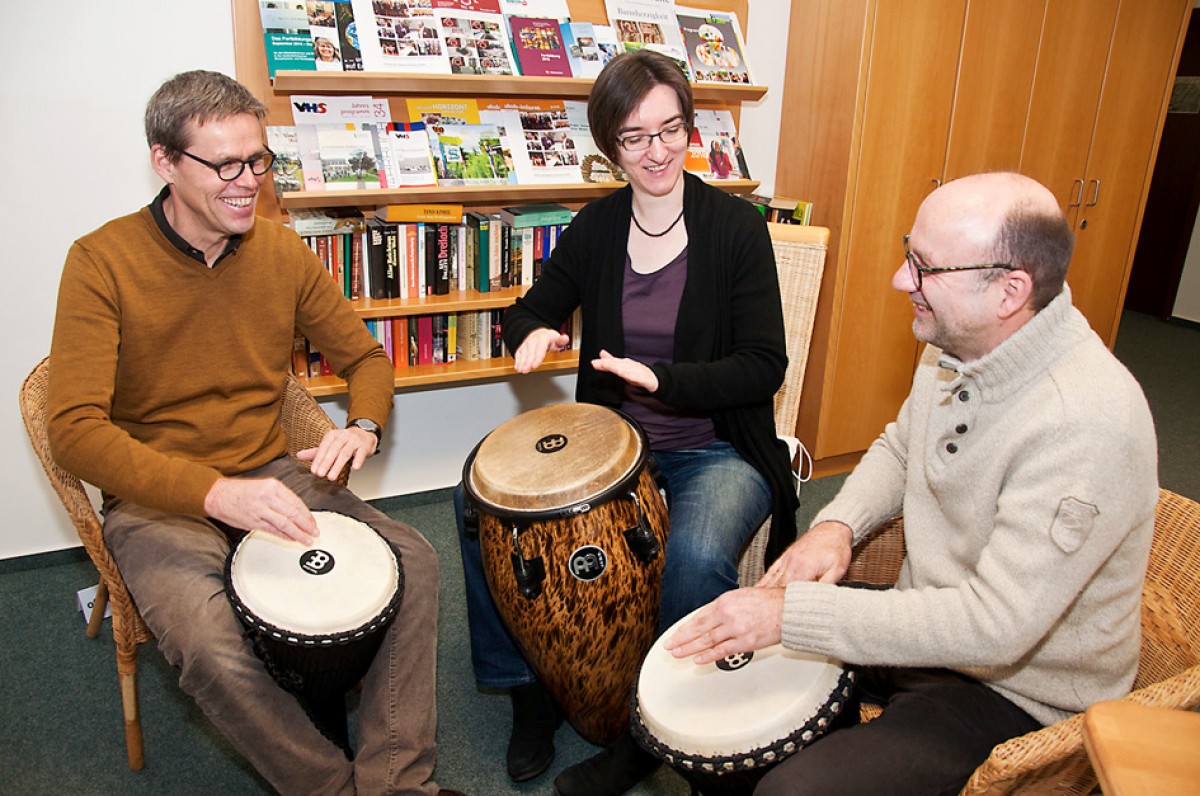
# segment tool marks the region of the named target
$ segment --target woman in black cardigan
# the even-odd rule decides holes
[[[583,309],[577,400],[617,408],[634,417],[646,431],[666,489],[670,523],[659,617],[660,632],[694,609],[737,586],[737,555],[768,515],[774,519],[767,557],[771,561],[795,538],[795,496],[786,446],[776,438],[772,403],[787,367],[783,319],[773,252],[763,217],[748,203],[709,186],[683,171],[693,112],[690,87],[676,63],[658,53],[644,50],[614,58],[597,79],[589,100],[589,122],[598,147],[626,173],[629,186],[584,207],[559,240],[538,281],[504,316],[504,336],[520,373],[538,368],[547,353],[567,347],[570,338],[558,331],[577,306]],[[480,686],[511,688],[515,722],[508,752],[509,775],[518,782],[539,775],[550,765],[560,715],[507,634],[485,586],[477,541],[461,537],[476,678]],[[623,793],[658,765],[625,734],[609,749],[560,773],[553,787],[558,796]]]

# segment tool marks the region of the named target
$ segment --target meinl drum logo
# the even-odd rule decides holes
[[[752,651],[743,653],[735,653],[715,662],[715,664],[720,670],[727,671],[735,671],[744,667],[752,660],[754,654]]]
[[[592,545],[587,545],[576,549],[568,559],[568,566],[571,573],[576,579],[586,582],[594,581],[602,575],[607,569],[607,555],[602,548]]]
[[[536,441],[535,448],[538,452],[547,454],[559,451],[566,447],[568,443],[568,439],[564,434],[556,434],[547,435]]]
[[[318,549],[312,549],[303,553],[299,560],[300,568],[307,573],[314,575],[323,575],[328,573],[334,568],[335,562],[334,558],[329,552]]]

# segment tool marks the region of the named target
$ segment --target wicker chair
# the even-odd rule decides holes
[[[788,365],[783,384],[774,398],[776,431],[781,438],[794,440],[800,398],[829,235],[828,228],[774,223],[769,223],[769,228],[777,264],[784,318]],[[755,584],[764,573],[764,558],[771,522],[769,518],[744,549],[739,562],[739,583],[744,586]]]
[[[1200,504],[1166,490],[1160,490],[1148,569],[1143,591],[1141,655],[1133,692],[1124,699],[1146,705],[1185,710],[1200,707],[1200,581]],[[1082,744],[1082,712],[1040,730],[1010,740],[995,747],[961,792],[965,796],[1016,793],[1049,794],[1087,794],[1097,789],[1097,779]],[[845,579],[884,585],[894,583],[904,556],[902,520],[892,520],[857,549]],[[879,714],[878,708],[863,706],[864,721]]]
[[[79,479],[57,465],[51,456],[45,421],[49,364],[48,358],[41,361],[26,379],[20,390],[20,409],[34,449],[51,483],[77,531],[87,553],[98,570],[100,582],[87,630],[88,637],[96,637],[107,606],[111,604],[113,633],[124,718],[128,762],[131,769],[140,770],[144,765],[143,743],[136,680],[137,649],[140,643],[153,639],[153,635],[141,617],[103,540],[99,518]],[[295,378],[289,375],[285,389],[281,418],[290,453],[315,446],[333,423]],[[345,484],[349,470],[342,472],[339,480]]]

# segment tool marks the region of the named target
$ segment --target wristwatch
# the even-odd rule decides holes
[[[381,446],[381,440],[382,434],[380,426],[372,420],[364,418],[360,418],[352,420],[347,423],[347,428],[352,427],[357,427],[374,434],[377,440],[376,454],[378,453]]]

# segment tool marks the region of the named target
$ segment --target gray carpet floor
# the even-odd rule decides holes
[[[209,724],[177,686],[177,676],[150,643],[142,646],[139,659],[140,700],[145,737],[146,767],[140,773],[127,770],[112,638],[107,624],[98,639],[85,638],[83,617],[75,602],[75,591],[95,584],[96,574],[80,549],[0,561],[0,772],[0,792],[18,794],[269,794],[270,788]],[[510,718],[508,697],[476,690],[472,679],[462,591],[462,575],[448,490],[376,501],[382,510],[422,530],[438,550],[442,560],[441,613],[439,624],[439,783],[474,795],[549,793],[554,774],[597,750],[565,724],[556,737],[558,757],[548,773],[531,782],[514,786],[504,774],[503,759]],[[1160,442],[1160,481],[1163,486],[1200,500],[1200,416],[1195,403],[1200,391],[1200,329],[1127,312],[1115,351],[1142,383],[1155,416]],[[804,489],[799,520],[802,524],[837,491],[843,476],[815,480]],[[687,785],[672,771],[664,767],[632,792],[638,796],[688,794]]]

